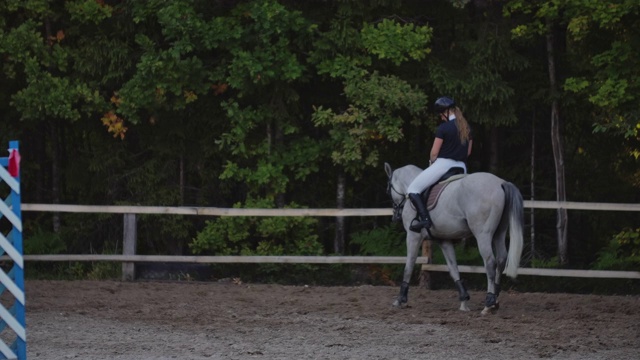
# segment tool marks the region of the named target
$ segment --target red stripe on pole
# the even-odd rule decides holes
[[[8,161],[8,170],[9,174],[13,177],[18,177],[19,175],[20,159],[20,155],[17,149],[12,149]]]

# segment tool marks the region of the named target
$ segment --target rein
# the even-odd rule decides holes
[[[393,173],[388,177],[387,194],[391,197],[393,210],[394,214],[393,217],[393,221],[400,221],[402,217],[401,214],[407,198],[406,194],[400,192],[393,186],[392,181]],[[392,192],[394,192],[402,197],[402,201],[400,203],[396,203],[393,199]]]

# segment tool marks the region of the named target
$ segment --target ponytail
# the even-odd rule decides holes
[[[470,129],[467,121],[464,117],[461,110],[457,107],[452,109],[456,117],[456,125],[458,129],[458,133],[461,143],[464,144],[468,142],[470,138]]]

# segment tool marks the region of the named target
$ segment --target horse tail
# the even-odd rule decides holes
[[[504,214],[509,216],[509,233],[510,239],[508,255],[505,270],[505,274],[510,277],[516,279],[523,248],[523,226],[524,220],[523,199],[521,193],[515,185],[509,182],[506,182],[501,185],[505,194],[505,205]]]

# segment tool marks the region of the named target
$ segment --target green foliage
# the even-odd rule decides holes
[[[318,237],[314,231],[317,221],[307,217],[221,217],[214,220],[208,221],[202,231],[200,231],[190,244],[191,251],[198,254],[233,255],[263,255],[267,256],[286,255],[320,255],[323,251],[322,246],[318,241]],[[272,208],[272,203],[268,200],[248,200],[245,207],[250,208]],[[288,208],[298,208],[297,204],[290,204]],[[242,204],[236,204],[234,208],[240,208]]]
[[[406,240],[406,234],[402,228],[394,224],[370,230],[356,232],[351,234],[351,244],[356,246],[357,254],[367,256],[406,256],[407,252],[405,238]],[[374,281],[383,283],[387,285],[401,278],[405,267],[394,265],[384,265],[380,266],[372,266],[369,270],[369,275]],[[459,264],[466,265],[477,265],[482,266],[483,262],[477,247],[468,245],[467,246],[455,245],[456,258]],[[438,247],[434,242],[432,250],[432,263],[437,264],[446,264],[444,257]],[[419,276],[419,266],[415,266],[413,279],[415,282]],[[448,276],[442,282],[450,286],[450,279]]]
[[[88,267],[88,264],[80,262],[72,262],[74,263],[69,263],[68,267],[67,267],[64,275],[69,278],[73,280],[75,280],[82,279],[85,275],[87,271]]]
[[[319,256],[323,254],[323,249],[315,230],[317,223],[315,219],[304,217],[222,217],[206,222],[205,227],[197,234],[189,245],[193,253],[198,254],[260,256],[299,255]],[[269,282],[297,278],[288,272],[289,267],[281,264],[261,264],[256,266],[250,271],[236,269],[238,276],[253,278],[256,277],[261,281]],[[268,200],[248,200],[246,204],[247,208],[271,208],[272,202]],[[309,274],[314,272],[317,266],[303,264],[295,266],[295,274]],[[290,204],[288,208],[298,208],[297,204]],[[242,204],[236,204],[233,208],[240,208]]]
[[[594,269],[611,270],[618,270],[637,271],[640,267],[640,228],[634,229],[628,228],[615,235],[606,247],[598,253],[598,258],[594,265]]]
[[[298,42],[297,36],[304,37],[309,28],[309,26],[299,12],[288,10],[282,5],[275,1],[249,2],[246,7],[241,6],[233,12],[238,17],[250,17],[249,26],[245,23],[236,24],[245,31],[238,39],[249,39],[248,35],[253,35],[253,49],[242,48],[236,44],[229,43],[230,51],[233,57],[228,67],[229,74],[228,83],[233,87],[240,89],[247,87],[249,83],[265,85],[274,81],[282,81],[289,82],[299,78],[304,70],[304,66],[290,47]]]
[[[115,262],[97,262],[92,264],[91,270],[86,274],[86,278],[90,280],[109,280],[120,279],[122,275],[122,264]]]
[[[330,109],[326,109],[321,106],[316,108],[312,118],[313,123],[319,127],[329,128],[332,146],[331,158],[334,164],[344,167],[347,173],[358,179],[366,168],[378,166],[380,160],[378,147],[380,143],[387,142],[395,143],[404,138],[402,128],[404,121],[403,116],[417,116],[423,114],[426,107],[426,96],[418,89],[396,76],[384,76],[375,71],[369,76],[346,80],[345,87],[345,94],[350,103],[349,107],[341,113],[336,113]]]
[[[200,60],[194,57],[186,58],[176,57],[169,50],[156,53],[143,55],[138,63],[136,75],[123,86],[119,92],[118,112],[134,123],[139,122],[138,109],[149,109],[153,111],[168,110],[180,110],[185,108],[187,104],[197,99],[198,94],[206,93],[209,84],[205,82],[204,66]]]
[[[121,275],[122,264],[115,262],[93,262],[89,263],[85,262],[71,262],[65,267],[58,270],[59,272],[53,274],[36,276],[39,278],[48,278],[74,280],[110,280],[119,279]]]
[[[116,280],[121,278],[121,274],[122,264],[115,262],[95,262],[91,263],[85,262],[69,262],[65,263],[38,263],[28,266],[24,276],[28,279],[49,280]]]
[[[505,15],[525,14],[530,16],[529,22],[513,28],[513,36],[517,38],[528,38],[545,35],[553,31],[554,27],[566,28],[568,45],[567,54],[575,64],[576,74],[565,75],[564,89],[576,94],[587,101],[594,108],[588,116],[594,119],[593,128],[595,132],[611,132],[614,136],[623,135],[630,145],[629,155],[636,157],[640,154],[637,143],[640,125],[640,118],[637,108],[639,89],[640,71],[636,63],[639,56],[640,31],[638,31],[640,3],[628,0],[614,3],[584,0],[575,0],[560,2],[549,0],[528,1],[512,0],[505,7]]]
[[[80,120],[83,108],[89,112],[105,105],[97,92],[93,91],[83,83],[73,83],[67,78],[56,77],[47,72],[41,71],[34,61],[28,61],[26,68],[27,79],[29,86],[15,94],[13,98],[13,104],[22,114],[23,119],[37,120],[48,117],[58,118],[70,120]]]
[[[426,46],[430,43],[433,33],[433,29],[427,26],[419,26],[417,27],[413,24],[407,24],[403,25],[388,19],[384,19],[383,21],[374,25],[370,24],[365,24],[361,31],[361,35],[363,46],[371,53],[382,59],[389,59],[397,66],[410,59],[415,60],[422,60],[430,53],[430,49]]]
[[[577,201],[610,201],[611,196],[636,202],[640,176],[636,158],[640,158],[638,98],[639,5],[637,1],[544,0],[495,2],[462,0],[440,1],[427,6],[420,2],[369,1],[305,2],[262,1],[216,2],[199,0],[106,2],[86,0],[60,2],[0,0],[0,129],[5,140],[19,138],[24,147],[24,202],[38,203],[230,206],[239,203],[263,208],[293,204],[334,207],[336,179],[346,173],[345,207],[381,207],[385,178],[379,166],[383,159],[397,164],[422,160],[431,142],[433,119],[427,115],[429,99],[441,95],[455,96],[475,131],[473,162],[484,172],[491,157],[512,181],[527,182],[532,120],[536,133],[536,196],[541,199],[553,198],[549,139],[543,136],[551,98],[561,102],[567,170],[572,175],[566,191]],[[192,252],[224,254],[273,254],[322,253],[321,243],[329,250],[334,228],[322,221],[308,223],[299,219],[219,218],[204,227],[199,217],[148,215],[139,217],[139,251],[152,254],[181,254],[193,238]],[[116,248],[122,234],[120,215],[62,214],[60,235],[40,229],[27,251],[87,253],[101,253]],[[347,226],[355,233],[352,249],[404,255],[403,233],[367,233],[383,220],[360,222],[349,219]],[[589,226],[569,226],[571,238],[587,238],[588,246],[572,252],[573,261],[591,262],[600,244],[600,235],[625,225],[585,221]],[[37,264],[29,268],[63,277],[109,274],[108,264],[47,264]],[[560,45],[556,50],[558,78],[565,82],[561,92],[549,94],[544,35],[552,29]],[[536,214],[536,234],[545,240],[553,237],[553,223]],[[34,220],[43,229],[51,229],[51,213]],[[282,275],[293,268],[269,267],[270,276]],[[346,266],[327,273],[349,276]],[[606,252],[628,258],[620,247]],[[310,267],[296,274],[321,274]],[[622,186],[610,186],[610,178],[620,179]],[[459,257],[473,249],[461,246]],[[552,243],[543,250],[554,254]],[[471,252],[468,261],[480,261]],[[357,235],[373,237],[368,243]]]
[[[465,244],[464,246],[461,244],[456,244],[455,249],[456,258],[458,264],[465,265],[471,265],[484,266],[484,263],[477,247],[474,242],[474,244]],[[437,246],[433,247],[433,258],[432,262],[435,264],[446,264],[446,259],[445,261],[444,256],[440,250],[436,250]],[[472,241],[470,238],[468,241]]]
[[[426,107],[426,95],[419,89],[396,75],[382,73],[375,69],[376,65],[369,55],[374,55],[383,60],[390,60],[396,67],[409,60],[423,60],[430,51],[428,47],[432,34],[432,29],[427,26],[403,25],[394,20],[386,19],[376,24],[365,23],[360,30],[352,24],[335,22],[330,30],[320,35],[310,58],[311,63],[316,63],[319,75],[326,74],[344,81],[344,89],[345,101],[341,101],[337,110],[320,105],[314,108],[312,120],[316,126],[324,128],[328,131],[332,162],[346,171],[350,175],[358,179],[367,168],[377,167],[380,161],[379,144],[387,142],[395,143],[404,138],[402,127],[407,118],[412,119],[423,114]]]
[[[98,91],[82,79],[66,76],[70,70],[70,48],[63,29],[54,29],[47,23],[46,27],[50,32],[47,39],[42,33],[43,23],[50,10],[45,6],[47,2],[28,2],[10,10],[18,12],[24,6],[23,10],[34,11],[33,17],[9,29],[0,36],[0,52],[6,59],[3,69],[8,78],[24,77],[26,85],[12,96],[12,104],[21,114],[21,118],[36,121],[50,117],[75,121],[88,114],[104,109],[106,105]],[[77,3],[67,4],[73,9]]]
[[[45,52],[41,45],[42,38],[36,29],[42,24],[30,19],[14,28],[3,31],[0,41],[0,50],[5,56],[9,56],[4,65],[4,70],[10,78],[15,78],[17,75],[16,71],[19,66],[24,65],[26,61],[31,60],[36,56],[46,56]]]
[[[369,57],[361,56],[350,56],[339,54],[333,58],[320,61],[317,66],[319,76],[320,75],[328,75],[333,78],[340,78],[349,79],[367,75],[366,67],[371,65],[371,60]]]
[[[76,20],[82,23],[91,23],[97,25],[102,21],[111,17],[113,12],[113,7],[103,2],[92,0],[78,0],[74,1],[66,1],[65,4],[66,9],[68,10],[72,20]]]
[[[428,75],[437,94],[447,94],[455,98],[471,124],[480,124],[490,127],[513,125],[518,122],[518,109],[515,103],[516,92],[521,85],[518,80],[524,71],[531,67],[531,61],[517,50],[508,35],[508,27],[502,21],[492,27],[486,23],[498,20],[488,17],[466,30],[469,34],[455,35],[445,40],[452,43],[450,50],[440,53],[434,53],[428,67]]]
[[[382,227],[357,232],[350,234],[351,240],[351,244],[356,247],[357,255],[372,256],[406,256],[405,234],[401,227],[393,224]],[[370,266],[367,270],[367,278],[375,283],[387,285],[394,284],[394,281],[402,277],[403,267],[396,265],[381,265],[379,266]]]
[[[405,233],[395,225],[389,225],[383,227],[357,232],[351,234],[351,243],[358,246],[358,254],[362,255],[381,256],[402,256],[406,255],[405,237]]]
[[[531,261],[531,267],[534,268],[561,268],[559,260],[557,256],[555,256],[551,258],[547,260],[548,259],[533,258]]]
[[[564,89],[567,91],[575,92],[576,93],[581,91],[585,89],[590,85],[589,81],[583,78],[570,78],[565,81],[564,85]]]
[[[47,231],[38,226],[36,226],[32,233],[30,232],[24,235],[29,240],[23,242],[24,246],[24,254],[58,254],[63,253],[66,249],[66,245],[59,235],[51,231]]]

